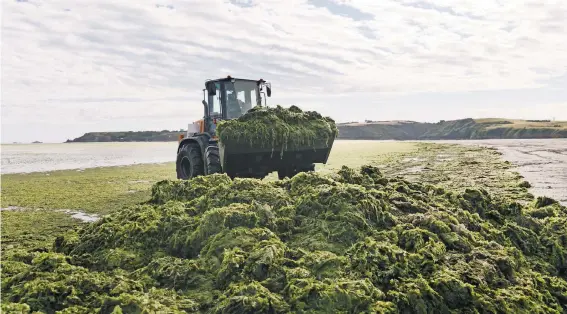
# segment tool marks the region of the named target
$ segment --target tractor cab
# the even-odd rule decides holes
[[[228,76],[227,78],[206,81],[205,84],[203,104],[204,106],[204,114],[205,120],[210,120],[209,122],[215,125],[217,120],[222,120],[235,119],[240,117],[253,107],[262,105],[262,95],[271,96],[271,85],[263,80],[259,80],[239,79]]]

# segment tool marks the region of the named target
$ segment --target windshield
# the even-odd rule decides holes
[[[257,96],[256,91],[257,87],[257,83],[253,81],[244,81],[236,80],[234,83],[230,82],[225,83],[226,89],[226,93],[227,119],[232,119],[240,117],[253,107],[257,105]]]

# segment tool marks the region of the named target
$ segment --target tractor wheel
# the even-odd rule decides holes
[[[178,179],[187,180],[204,174],[203,160],[201,155],[201,151],[199,145],[193,142],[190,142],[183,145],[180,150],[177,156],[176,167],[177,177]]]
[[[219,149],[216,145],[211,145],[206,148],[205,153],[205,174],[208,175],[216,173],[222,173],[222,169],[220,161]]]

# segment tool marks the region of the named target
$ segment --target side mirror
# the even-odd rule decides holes
[[[216,89],[214,88],[209,88],[208,91],[208,95],[213,96],[217,95],[216,94]]]
[[[268,98],[269,97],[271,97],[271,88],[267,86],[266,89]]]

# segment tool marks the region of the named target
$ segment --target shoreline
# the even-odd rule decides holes
[[[125,162],[118,164],[54,169],[22,172],[12,172],[2,173],[3,178],[28,177],[46,177],[64,175],[80,176],[86,172],[102,172],[109,173],[115,171],[139,171],[143,172],[145,168],[170,168],[170,178],[175,176],[175,161],[151,161],[149,162],[139,162],[133,163]],[[418,146],[423,145],[451,145],[455,144],[465,150],[469,147],[478,147],[482,149],[496,150],[503,163],[508,164],[509,170],[518,172],[521,177],[531,177],[513,159],[507,158],[501,148],[495,148],[490,145],[483,145],[475,140],[475,144],[471,145],[473,141],[454,143],[458,141],[383,141],[361,140],[364,142],[372,142],[379,146],[380,143],[390,143],[394,146],[401,145],[414,144]],[[405,163],[397,164],[390,161],[388,165],[381,165],[384,167],[393,167],[402,171],[407,175],[413,172],[421,172],[427,165],[422,164],[424,161],[412,156],[412,152],[408,152],[403,153]],[[328,163],[327,165],[318,164],[316,170],[326,172],[338,169],[339,165],[332,161],[330,168]],[[533,181],[533,177],[528,181],[530,186],[530,193],[538,189],[537,183]],[[534,193],[534,195],[552,197],[547,193],[541,193],[542,188],[539,187],[540,193]],[[441,153],[439,161],[449,160],[451,159],[445,159]],[[361,143],[360,141],[345,140],[345,142],[354,142]],[[414,151],[415,155],[419,155],[420,151]],[[560,199],[562,204],[566,204],[564,199]],[[369,163],[375,163],[376,161],[369,160]],[[363,164],[356,162],[357,166]]]
[[[350,144],[362,146],[372,143],[379,146],[383,144],[395,146],[399,145],[448,144],[455,144],[466,147],[480,147],[496,149],[501,153],[501,158],[512,164],[511,170],[516,171],[530,183],[530,193],[539,196],[547,196],[558,200],[562,205],[567,205],[567,193],[560,191],[567,190],[567,167],[563,164],[567,162],[567,143],[567,139],[550,139],[546,141],[536,139],[516,140],[503,139],[501,140],[452,140],[432,141],[428,140],[412,141],[405,141],[385,140],[381,141],[367,140],[337,140],[336,143],[342,143],[338,147],[336,144],[333,150],[341,150],[341,146]],[[25,176],[42,175],[49,176],[59,172],[73,171],[79,173],[89,170],[109,171],[134,167],[152,167],[157,166],[174,168],[175,162],[171,157],[170,146],[171,142],[150,142],[158,145],[144,145],[149,142],[137,142],[138,144],[129,143],[130,145],[147,149],[146,153],[150,153],[153,147],[165,148],[165,153],[168,157],[163,154],[147,161],[118,160],[110,163],[106,161],[99,163],[91,161],[82,165],[74,165],[66,166],[60,164],[51,169],[46,169],[26,171],[6,171],[6,167],[2,166],[2,176]],[[520,152],[524,147],[534,146],[534,149],[548,156],[540,157],[529,152]],[[113,148],[123,148],[123,142],[115,142]],[[91,148],[95,148],[102,143],[87,143]],[[319,169],[327,170],[329,165],[317,165]],[[549,160],[550,154],[564,159]],[[40,145],[54,145],[52,144],[29,144],[29,146]],[[549,174],[542,175],[537,171],[545,171]],[[416,164],[411,167],[420,167]],[[565,151],[560,151],[563,146]]]
[[[495,144],[487,145],[481,143],[492,142],[503,142],[501,143],[522,141],[538,143],[545,141],[564,141],[567,148],[567,138],[547,138],[545,139],[477,139],[445,140],[383,140],[361,139],[336,139],[335,142],[360,142],[389,143],[428,143],[451,144],[455,143],[460,145],[479,144],[486,147],[491,147]],[[55,168],[40,170],[30,170],[24,171],[18,170],[5,172],[5,168],[4,159],[0,172],[1,175],[16,174],[45,173],[56,171],[74,170],[79,171],[87,169],[114,167],[119,167],[150,164],[160,164],[175,163],[174,151],[172,157],[168,157],[169,161],[161,157],[156,157],[160,160],[150,161],[134,161],[134,160],[119,162],[114,164],[100,165],[89,165],[85,162],[83,166],[55,166]],[[0,144],[7,146],[53,146],[65,144],[88,145],[116,145],[115,147],[126,144],[130,145],[147,144],[165,144],[178,143],[174,141],[166,142],[84,142],[62,143],[48,143],[34,144],[30,143],[14,144]],[[4,157],[9,160],[10,158]]]
[[[73,171],[82,172],[86,170],[98,169],[115,168],[119,168],[139,166],[150,165],[160,165],[175,164],[175,161],[169,161],[161,162],[158,161],[154,162],[129,163],[122,164],[108,165],[94,166],[71,168],[64,168],[48,170],[37,171],[17,172],[2,172],[1,174],[2,176],[7,175],[22,175],[39,174],[43,174],[50,175],[51,173],[63,171]]]

